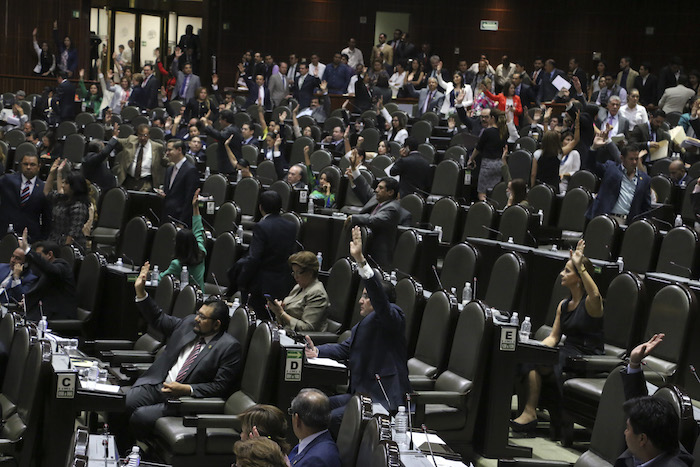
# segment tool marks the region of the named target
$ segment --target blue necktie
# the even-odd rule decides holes
[[[299,445],[297,444],[292,450],[289,455],[288,458],[291,464],[293,462],[295,458],[298,454],[299,449]]]

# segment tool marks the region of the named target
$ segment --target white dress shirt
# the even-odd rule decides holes
[[[141,170],[141,178],[151,175],[152,153],[152,147],[150,139],[144,147],[142,163]],[[134,177],[138,158],[138,154],[140,149],[140,145],[137,145],[136,147],[134,159],[128,169],[128,172],[130,176]]]

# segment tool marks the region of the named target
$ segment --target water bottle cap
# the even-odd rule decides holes
[[[405,406],[399,406],[398,409],[399,412],[405,412],[406,409]]]
[[[138,453],[140,450],[139,446],[134,446],[132,449],[132,453]]]

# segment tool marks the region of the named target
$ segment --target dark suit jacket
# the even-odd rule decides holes
[[[355,214],[351,216],[352,225],[366,225],[372,229],[372,238],[368,248],[369,254],[384,268],[391,267],[397,227],[400,219],[400,205],[398,199],[385,202],[377,211],[373,213],[378,204],[375,194],[363,176],[359,176],[354,179],[355,186],[351,189],[364,204],[360,214]]]
[[[83,156],[83,162],[81,166],[81,170],[85,178],[96,184],[105,192],[109,189],[117,186],[115,177],[110,170],[106,162],[110,154],[118,144],[117,137],[112,137],[100,153],[90,152]]]
[[[655,76],[650,74],[647,79],[645,84],[643,84],[643,79],[640,75],[635,78],[634,87],[639,90],[640,96],[639,103],[644,106],[651,104],[657,105],[659,99],[658,88],[658,80]]]
[[[27,304],[27,318],[33,321],[39,321],[41,317],[39,303],[41,299],[43,306],[43,313],[49,321],[53,319],[75,319],[77,312],[77,302],[73,269],[65,260],[58,258],[51,262],[46,261],[43,257],[34,250],[30,250],[26,256],[26,260],[38,278],[33,287],[26,293],[25,297]]]
[[[390,172],[391,176],[400,175],[399,186],[400,196],[402,198],[418,190],[421,195],[425,192],[429,192],[432,180],[430,164],[423,157],[418,151],[410,152],[406,157],[400,157],[392,167]]]
[[[145,86],[143,87],[145,95],[144,101],[146,109],[152,109],[158,107],[158,97],[159,93],[160,83],[157,76],[153,73],[148,80]]]
[[[161,218],[163,222],[170,222],[168,215],[186,224],[191,228],[192,216],[192,199],[196,190],[199,186],[199,173],[196,167],[188,161],[186,159],[177,174],[172,186],[169,186],[174,166],[170,166],[166,171],[164,179],[164,186],[165,198],[163,204],[163,214]]]
[[[148,97],[146,89],[136,85],[132,91],[129,97],[128,101],[128,105],[133,106],[139,107],[141,109],[146,109],[148,104]]]
[[[256,83],[255,80],[250,77],[246,76],[245,80],[249,89],[249,93],[247,99],[245,103],[245,108],[257,103],[259,96],[259,87]],[[264,108],[267,110],[272,110],[271,95],[267,85],[263,85],[264,93]]]
[[[56,87],[56,94],[53,103],[54,110],[60,122],[75,119],[75,110],[74,101],[76,92],[76,88],[74,84],[67,80],[65,80]]]
[[[522,104],[524,106],[530,107],[531,103],[535,101],[535,97],[530,86],[526,84],[522,83],[520,88],[520,92],[519,96]],[[517,88],[516,91],[517,94]]]
[[[370,85],[369,89],[365,84],[363,80],[362,76],[360,76],[355,83],[355,98],[354,103],[358,110],[358,111],[363,112],[370,109],[372,104],[372,89]]]
[[[238,127],[232,124],[219,131],[211,126],[205,126],[198,123],[198,127],[201,132],[213,138],[219,143],[217,149],[217,156],[218,172],[225,174],[234,174],[236,171],[228,157],[225,146],[227,139],[233,134],[234,136],[230,146],[234,155],[237,159],[242,158],[242,137]]]
[[[597,197],[587,212],[587,217],[591,219],[599,215],[611,213],[616,203],[619,196],[622,179],[626,175],[621,168],[621,164],[612,161],[608,161],[603,164],[597,163],[596,171],[601,180],[600,186]],[[650,177],[644,171],[638,171],[636,187],[628,216],[630,222],[638,215],[647,211],[651,208]]]
[[[47,238],[50,229],[51,219],[51,204],[43,194],[44,182],[37,178],[31,195],[25,206],[20,206],[20,193],[22,181],[22,177],[20,173],[6,174],[0,178],[0,232],[6,232],[9,224],[13,224],[14,230],[20,234],[27,228],[30,241],[33,242]]]
[[[559,90],[552,83],[557,76],[560,76],[566,80],[566,76],[561,69],[555,69],[552,76],[550,78],[550,74],[543,70],[537,78],[541,77],[541,80],[536,100],[538,105],[543,102],[548,102],[553,100]]]
[[[350,373],[349,393],[368,393],[374,402],[380,402],[388,411],[395,410],[404,403],[406,393],[411,391],[408,376],[405,331],[405,317],[403,311],[397,306],[389,302],[381,286],[376,270],[374,276],[363,281],[374,310],[353,327],[350,338],[340,344],[326,344],[318,346],[319,356],[336,360],[347,360]],[[388,408],[381,388],[375,379],[375,374],[379,374],[390,403]]]
[[[298,85],[300,76],[296,77],[292,86],[292,92],[294,97],[298,102],[301,109],[303,109],[309,106],[313,95],[314,89],[320,85],[320,80],[309,73],[308,72],[300,89]]]
[[[675,75],[669,66],[665,66],[659,71],[658,78],[658,82],[657,95],[660,99],[664,92],[667,88],[676,86],[679,83]],[[681,74],[683,74],[683,70],[681,68]]]
[[[635,126],[631,132],[629,138],[630,142],[644,146],[644,149],[648,149],[647,143],[652,140],[651,134],[649,130],[649,126],[645,123],[642,123]],[[670,156],[672,147],[669,133],[662,128],[657,128],[654,132],[656,135],[656,141],[659,142],[666,139],[669,143],[668,150],[668,155]]]
[[[240,371],[241,361],[241,344],[225,330],[218,334],[205,346],[201,350],[191,367],[184,383],[191,385],[194,397],[221,397],[225,398],[233,392],[235,383]],[[134,387],[149,384],[159,384],[165,381],[168,373],[177,360],[182,349],[198,337],[194,332],[194,313],[183,319],[165,314],[150,296],[143,301],[137,303],[137,307],[149,324],[160,331],[168,341],[164,351],[149,368],[135,383]]]
[[[26,294],[33,286],[37,279],[36,275],[32,273],[30,269],[25,264],[25,268],[20,278],[20,283],[17,287],[12,287],[12,278],[6,287],[7,296],[9,296],[11,303],[13,298],[18,302],[22,299],[22,295]],[[0,264],[0,283],[10,274],[11,268],[9,263]],[[0,303],[8,303],[8,299],[3,292],[0,296]]]
[[[297,467],[340,467],[341,465],[338,448],[329,431],[327,431],[311,441],[301,454],[297,453],[298,449],[298,445],[294,447],[289,457],[291,465]]]

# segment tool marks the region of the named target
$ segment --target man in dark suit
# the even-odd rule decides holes
[[[659,72],[658,77],[658,87],[657,94],[660,98],[667,88],[677,86],[680,76],[683,72],[682,60],[678,57],[672,57],[670,60],[668,65],[663,67]]]
[[[166,171],[163,190],[164,196],[162,221],[167,222],[173,218],[191,227],[192,219],[192,200],[199,183],[199,173],[195,166],[184,157],[184,143],[178,139],[170,139],[167,144],[166,155],[172,165]]]
[[[391,177],[382,178],[374,192],[357,168],[359,160],[356,149],[351,157],[351,165],[346,172],[354,192],[361,202],[365,203],[359,214],[354,214],[346,219],[345,226],[366,225],[372,229],[372,240],[368,251],[372,258],[383,268],[390,268],[392,261],[397,227],[400,220],[400,205],[397,199],[399,191],[399,182]]]
[[[283,299],[291,288],[290,277],[290,269],[287,263],[289,256],[293,253],[296,243],[296,226],[280,216],[281,204],[281,198],[276,192],[269,190],[260,194],[259,209],[263,217],[254,227],[248,255],[238,261],[229,271],[230,282],[229,295],[237,289],[241,291],[243,303],[247,300],[258,316],[263,318],[269,316],[265,306],[266,300],[264,295],[269,295],[273,299]]]
[[[57,79],[58,83],[56,90],[56,94],[53,100],[53,106],[55,114],[58,116],[58,121],[60,122],[72,120],[75,118],[75,107],[74,103],[75,99],[76,89],[75,85],[68,80],[68,76],[66,72],[60,72]]]
[[[22,232],[26,227],[29,232],[29,238],[33,241],[37,241],[47,237],[50,229],[51,211],[51,205],[44,195],[44,182],[38,178],[40,168],[38,155],[24,155],[20,163],[20,173],[6,174],[0,178],[0,232],[6,232],[12,223],[15,232]]]
[[[566,79],[566,77],[562,70],[556,69],[556,64],[553,59],[549,59],[545,62],[544,71],[538,74],[539,79],[541,75],[541,80],[539,83],[539,88],[536,101],[538,105],[547,102],[551,102],[560,90],[555,87],[553,83],[558,76]]]
[[[308,63],[299,63],[299,69],[300,75],[296,77],[292,86],[292,92],[294,97],[298,102],[301,109],[309,107],[314,91],[314,89],[321,85],[318,77],[309,75]]]
[[[234,155],[239,161],[242,157],[242,137],[240,132],[234,123],[234,113],[230,110],[222,110],[219,115],[219,121],[221,130],[217,130],[203,119],[197,122],[197,127],[200,131],[218,142],[217,153],[217,162],[219,172],[227,175],[234,174],[236,170],[228,156],[225,146],[228,143]],[[227,141],[231,138],[230,143]]]
[[[31,250],[27,238],[27,230],[25,229],[19,243],[19,248],[25,252],[26,260],[34,273],[38,278],[34,285],[25,295],[27,320],[39,321],[43,315],[50,321],[54,319],[75,319],[77,311],[77,302],[73,270],[71,266],[63,259],[59,258],[60,248],[58,244],[48,241],[41,241],[33,244]]]
[[[23,249],[19,248],[14,250],[9,263],[0,264],[0,303],[7,304],[13,301],[18,302],[22,300],[22,296],[26,294],[32,287],[37,278],[31,271],[26,262],[26,257]]]
[[[270,92],[266,83],[264,75],[258,73],[253,80],[253,76],[245,76],[245,81],[248,88],[248,96],[244,105],[246,109],[253,104],[258,104],[262,98],[264,108],[267,110],[272,110],[272,104]],[[242,76],[245,70],[243,64],[238,64],[239,70]]]
[[[150,64],[145,64],[142,69],[144,80],[141,86],[144,90],[145,98],[144,97],[145,108],[150,109],[158,107],[158,99],[160,84],[153,71],[153,66]]]
[[[522,78],[522,74],[516,71],[512,76],[511,80],[515,88],[515,95],[519,96],[523,107],[530,107],[534,101],[534,97],[532,93],[532,88],[528,85],[524,83]]]
[[[413,137],[408,137],[401,151],[401,156],[392,167],[390,171],[390,175],[400,177],[399,182],[399,192],[401,198],[415,192],[422,194],[429,192],[432,179],[430,166],[426,160],[418,150],[419,142]]]
[[[136,300],[138,309],[149,324],[163,334],[168,341],[164,350],[150,367],[134,384],[126,396],[126,410],[135,439],[144,439],[151,435],[156,422],[160,417],[168,415],[166,400],[187,396],[197,398],[212,397],[226,398],[231,394],[240,371],[241,344],[227,332],[230,319],[228,307],[223,301],[209,298],[196,313],[182,319],[167,315],[146,292],[145,285],[150,265],[146,261],[135,283]]]
[[[390,412],[404,404],[406,394],[411,392],[408,376],[405,330],[405,317],[403,311],[393,303],[395,299],[395,292],[392,284],[381,280],[379,275],[368,265],[362,252],[362,242],[360,228],[353,228],[350,252],[359,267],[359,274],[365,286],[360,302],[360,313],[363,319],[353,327],[350,338],[339,344],[325,344],[315,348],[310,337],[306,336],[307,345],[305,351],[307,357],[318,357],[329,358],[340,361],[347,361],[350,373],[350,382],[348,393],[331,397],[331,431],[337,433],[346,404],[354,393],[369,394],[373,401],[379,403]],[[383,381],[381,387],[376,375]]]
[[[113,135],[105,146],[103,141],[95,140],[88,143],[87,152],[83,158],[83,162],[81,168],[83,175],[89,181],[98,185],[103,192],[104,192],[118,185],[115,176],[109,168],[107,162],[109,157],[112,152],[118,145],[118,140],[116,136],[118,133],[119,125],[115,122],[113,125]]]
[[[596,171],[601,180],[598,195],[589,209],[586,215],[590,219],[602,214],[608,214],[617,219],[619,223],[623,225],[634,220],[636,216],[649,210],[651,206],[650,178],[645,172],[638,170],[639,150],[636,145],[628,145],[623,148],[621,153],[622,161],[607,161],[603,164],[597,162]]]
[[[650,111],[655,109],[659,99],[658,90],[658,80],[655,76],[651,74],[651,65],[647,62],[640,64],[639,75],[635,78],[634,87],[639,91],[640,97],[639,103],[645,107]]]
[[[577,76],[581,85],[582,89],[587,89],[587,75],[585,71],[581,68],[580,68],[578,60],[574,57],[570,58],[568,65],[570,71],[572,74],[572,76]]]
[[[629,138],[630,143],[634,143],[640,146],[640,149],[646,149],[650,151],[658,149],[660,141],[668,141],[668,154],[670,157],[671,149],[671,139],[669,133],[663,127],[666,118],[666,114],[662,109],[657,109],[652,113],[649,122],[638,124],[633,128]]]
[[[182,99],[186,105],[194,97],[196,90],[201,87],[201,82],[199,77],[193,74],[191,63],[185,63],[181,72],[179,69],[179,60],[183,53],[179,48],[175,48],[175,58],[172,63],[171,68],[171,72],[174,77],[176,77],[176,84],[173,90],[171,99]]]
[[[289,455],[289,462],[296,467],[312,466],[319,467],[340,467],[341,463],[337,446],[331,434],[328,429],[331,413],[329,398],[324,393],[317,389],[306,388],[301,390],[291,403],[290,411],[292,415],[292,424],[293,432],[300,442],[292,450]]]

